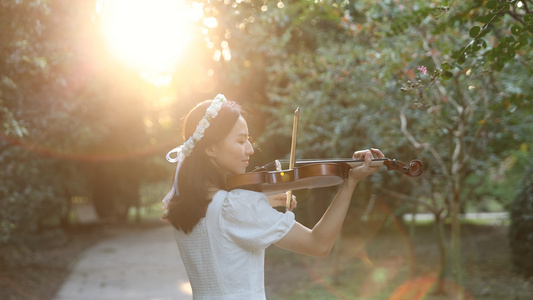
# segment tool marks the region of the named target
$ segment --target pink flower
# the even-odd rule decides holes
[[[425,75],[427,75],[427,68],[424,66],[420,66],[416,69],[420,71]]]

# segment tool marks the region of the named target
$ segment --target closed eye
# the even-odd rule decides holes
[[[247,142],[248,140],[248,136],[240,136],[237,140],[237,141],[239,144],[243,144]]]

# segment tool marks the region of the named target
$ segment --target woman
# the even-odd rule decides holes
[[[383,154],[377,149],[358,151],[353,154],[354,159],[365,159],[363,166],[353,168],[320,221],[311,230],[296,221],[292,211],[281,213],[272,207],[285,205],[284,197],[268,197],[261,193],[238,189],[227,191],[225,178],[229,175],[244,173],[254,150],[248,139],[248,128],[239,105],[225,99],[223,95],[218,95],[214,100],[201,103],[191,110],[185,119],[184,136],[188,141],[166,154],[169,161],[178,163],[173,188],[164,200],[167,211],[164,217],[175,227],[175,236],[192,287],[194,299],[265,299],[264,280],[264,250],[272,244],[293,252],[320,257],[328,255],[340,231],[355,187],[360,180],[373,173],[379,168],[369,166],[374,154],[379,158],[384,158]]]

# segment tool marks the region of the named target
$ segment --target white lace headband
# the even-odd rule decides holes
[[[223,104],[227,103],[227,99],[222,94],[218,94],[212,102],[208,108],[205,115],[202,119],[197,126],[195,131],[184,144],[177,147],[173,149],[167,153],[166,158],[169,162],[177,162],[179,158],[179,152],[181,152],[185,157],[189,156],[192,152],[197,142],[203,138],[205,130],[210,126],[210,120],[216,117]],[[170,157],[173,152],[177,154],[175,158]]]
[[[178,174],[183,160],[191,154],[196,144],[203,138],[205,131],[209,126],[212,119],[215,118],[222,107],[227,101],[224,95],[218,94],[214,99],[206,111],[206,113],[197,126],[194,133],[188,139],[184,144],[177,147],[168,152],[166,156],[167,161],[174,163],[178,162],[174,178],[174,182],[171,191],[166,195],[162,201],[164,204],[163,208],[167,209],[169,201],[171,200],[174,195],[179,195],[178,182]],[[171,157],[173,153],[177,153],[175,157]]]

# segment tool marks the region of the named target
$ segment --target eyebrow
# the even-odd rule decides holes
[[[234,138],[238,138],[236,139],[243,138],[248,139],[249,135],[247,132],[243,132],[239,133],[236,133],[234,136]]]

